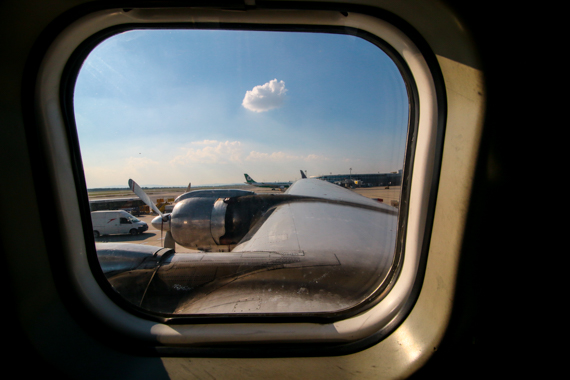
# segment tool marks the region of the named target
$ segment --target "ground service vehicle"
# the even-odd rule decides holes
[[[142,233],[148,229],[148,225],[133,216],[124,210],[108,210],[106,211],[97,211],[91,212],[91,217],[93,225],[93,233],[95,237],[107,234],[127,234],[136,235]]]
[[[2,82],[0,142],[3,177],[11,179],[1,189],[1,199],[27,198],[25,203],[6,203],[0,225],[3,270],[2,285],[7,295],[4,329],[10,332],[7,362],[44,376],[58,375],[64,378],[314,378],[402,378],[427,374],[450,378],[457,363],[476,368],[474,356],[475,255],[481,251],[493,253],[497,246],[489,243],[510,205],[493,203],[507,198],[503,192],[484,198],[494,181],[483,174],[490,154],[507,181],[509,159],[488,129],[506,128],[497,115],[496,77],[487,54],[494,39],[483,34],[481,24],[494,26],[494,19],[475,2],[405,1],[230,1],[226,2],[174,1],[23,1],[4,1],[0,6],[1,49],[6,54],[0,65]],[[99,281],[97,260],[79,148],[69,113],[69,69],[82,49],[121,29],[180,27],[202,22],[213,28],[305,30],[324,26],[364,32],[372,39],[388,40],[386,49],[408,65],[414,95],[411,110],[415,119],[413,162],[404,171],[407,185],[401,208],[409,210],[397,242],[405,242],[405,256],[394,277],[394,289],[404,277],[408,282],[394,306],[398,310],[379,322],[369,323],[387,303],[371,301],[371,306],[349,314],[289,316],[211,315],[196,321],[192,316],[175,317],[125,305]],[[257,300],[243,295],[243,308],[256,308]],[[151,252],[148,257],[161,258],[161,253]]]

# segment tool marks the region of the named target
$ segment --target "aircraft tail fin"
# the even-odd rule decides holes
[[[255,183],[255,182],[246,172],[244,175],[247,182],[248,183]]]
[[[307,178],[306,174],[302,171],[304,170],[300,170],[302,179]]]
[[[190,192],[191,188],[191,183],[190,181],[187,187],[186,192]]]

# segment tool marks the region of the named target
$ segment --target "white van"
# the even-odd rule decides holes
[[[144,222],[136,218],[124,210],[105,210],[103,211],[97,211],[91,212],[91,218],[92,220],[94,237],[98,237],[102,235],[111,234],[127,234],[136,235],[142,233],[148,229],[148,225]]]

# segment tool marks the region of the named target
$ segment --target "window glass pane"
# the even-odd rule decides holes
[[[218,30],[177,30],[149,29],[127,31],[104,40],[87,56],[78,75],[74,95],[74,110],[91,210],[125,210],[134,216],[128,229],[110,228],[111,220],[91,217],[101,266],[111,286],[129,302],[151,312],[186,315],[275,313],[280,314],[339,312],[359,305],[385,284],[395,271],[398,210],[408,128],[409,101],[405,83],[395,63],[377,46],[361,38],[344,34]],[[141,185],[152,205],[133,192],[139,185],[127,183],[131,179]]]

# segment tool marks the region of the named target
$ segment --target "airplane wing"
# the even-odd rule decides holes
[[[131,244],[97,245],[99,258],[128,256],[124,270],[118,270],[115,262],[113,271],[104,271],[114,289],[135,305],[153,312],[184,315],[238,314],[242,315],[269,314],[313,314],[337,312],[357,306],[368,299],[373,293],[384,286],[393,273],[397,230],[397,209],[369,199],[335,185],[314,178],[295,182],[283,195],[292,201],[281,202],[271,208],[255,224],[231,252],[219,253],[175,253],[171,250],[151,249],[139,250]],[[118,252],[129,248],[129,254]]]

